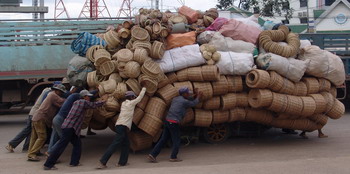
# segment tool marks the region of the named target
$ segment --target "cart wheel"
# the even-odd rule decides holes
[[[203,134],[205,141],[207,141],[209,143],[216,144],[221,143],[227,140],[231,133],[230,128],[228,124],[216,124],[214,125],[209,126],[211,127],[205,128],[203,130]]]

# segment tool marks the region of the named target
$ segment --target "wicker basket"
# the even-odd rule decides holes
[[[100,69],[100,73],[105,76],[107,76],[114,72],[115,71],[115,67],[113,62],[109,61],[104,62],[102,65],[101,65],[99,69]]]
[[[191,82],[189,81],[185,81],[183,82],[177,82],[173,83],[173,84],[177,91],[180,91],[178,90],[182,87],[187,87],[191,90],[189,91],[193,91],[193,86]]]
[[[120,108],[121,106],[116,99],[112,96],[110,96],[107,100],[104,106],[106,110],[106,111],[113,112],[120,112]]]
[[[176,72],[176,74],[178,81],[182,82],[183,81],[188,81],[189,80],[188,75],[188,69],[186,68],[187,69],[183,69],[181,70]]]
[[[176,73],[172,72],[171,73],[167,73],[166,75],[169,81],[169,83],[173,83],[178,81],[178,79]]]
[[[136,131],[138,132],[130,132],[129,136],[130,142],[130,147],[133,152],[144,150],[149,148],[152,147],[153,141],[153,137],[144,132],[140,131]]]
[[[99,81],[97,80],[96,71],[91,71],[93,72],[89,72],[87,75],[87,83],[90,88],[95,88],[99,85]]]
[[[295,88],[293,94],[291,95],[300,96],[306,96],[307,94],[307,87],[305,83],[300,81],[301,82],[296,82],[295,84]]]
[[[204,81],[216,81],[220,79],[220,75],[218,67],[214,65],[204,65],[206,66],[202,66],[201,69],[202,77]]]
[[[314,113],[315,114],[319,114],[323,113],[326,109],[327,104],[325,98],[320,94],[310,94],[309,96],[313,98],[316,104],[316,109]]]
[[[213,90],[212,86],[210,82],[194,82],[193,85],[194,89],[198,88],[198,92],[202,92],[203,93],[202,100],[207,100],[213,97]]]
[[[143,110],[145,109],[148,103],[148,100],[151,98],[149,96],[145,95],[142,99],[137,105],[137,107],[138,107]]]
[[[148,57],[148,53],[146,49],[142,48],[136,48],[134,52],[134,55],[133,60],[137,62],[138,62],[141,66],[144,62]]]
[[[319,124],[323,126],[327,124],[328,120],[328,117],[326,115],[320,114],[316,114],[311,116],[308,118],[314,122],[314,123]]]
[[[187,74],[188,80],[194,82],[203,82],[204,80],[202,74],[202,68],[200,67],[190,67],[192,68],[187,68],[187,72],[186,70]]]
[[[153,137],[157,135],[157,134],[160,130],[163,123],[160,119],[156,117],[151,115],[151,114],[146,113],[140,122],[138,126],[139,128],[145,132]]]
[[[134,112],[133,116],[133,120],[132,120],[135,125],[139,125],[139,124],[143,117],[145,113],[144,112],[141,108],[137,107],[136,106]]]
[[[285,112],[287,108],[288,103],[288,99],[287,95],[283,94],[275,93],[273,93],[273,99],[271,105],[266,109],[276,112]]]
[[[167,107],[166,103],[161,99],[157,97],[153,97],[149,99],[147,106],[145,110],[145,113],[150,114],[160,119],[161,121],[165,117],[164,113]]]
[[[253,109],[246,109],[246,115],[245,120],[247,121],[251,121],[256,122],[261,124],[270,125],[273,119],[273,116],[271,112],[267,110]]]
[[[329,112],[327,113],[326,113],[328,117],[330,117],[332,119],[338,119],[342,116],[344,115],[345,111],[345,107],[343,103],[342,103],[337,99],[336,98],[333,106]]]
[[[284,84],[284,78],[280,75],[274,71],[269,71],[270,78],[270,82],[268,88],[275,92],[277,92],[281,90]]]
[[[221,108],[222,110],[233,109],[236,105],[237,99],[237,95],[234,93],[228,93],[228,94],[221,96]]]
[[[153,79],[146,75],[142,74],[141,74],[138,79],[138,80],[140,84],[143,83],[144,83],[146,88],[146,92],[149,94],[155,93],[156,92],[158,88],[157,85],[158,85],[157,81]]]
[[[116,122],[118,118],[118,115],[117,115],[115,116],[114,116],[108,119],[107,122],[108,126],[110,129],[111,130],[114,132],[116,132],[115,127]]]
[[[163,43],[158,41],[154,41],[151,48],[150,56],[153,58],[157,59],[161,59],[163,57],[165,50],[164,44]]]
[[[184,126],[192,124],[192,123],[195,119],[194,112],[192,108],[190,108],[186,110],[186,113],[184,117],[180,123],[180,125]]]
[[[321,92],[325,92],[323,91],[329,92],[331,89],[331,82],[329,80],[321,78],[318,79],[319,85],[319,91]]]
[[[88,58],[91,62],[95,62],[94,53],[96,51],[99,49],[103,49],[103,47],[99,45],[93,45],[95,46],[91,46],[87,51],[86,54],[86,58]]]
[[[213,94],[214,96],[227,94],[228,92],[228,83],[226,77],[222,75],[221,77],[220,75],[220,79],[219,81],[215,81],[211,82],[213,90]]]
[[[134,61],[128,61],[130,62],[126,63],[125,68],[125,72],[126,76],[128,76],[130,78],[136,78],[140,75],[141,71],[140,68],[140,64]]]
[[[294,96],[290,95],[287,95],[288,100],[288,104],[285,112],[291,115],[301,115],[301,113],[303,109],[303,103],[301,97]]]
[[[228,84],[228,92],[239,92],[243,91],[243,81],[241,76],[226,76],[226,77]]]
[[[136,79],[132,79],[130,78],[125,82],[127,86],[130,90],[132,90],[136,95],[140,95],[139,94],[141,91],[141,87],[137,80]]]
[[[115,88],[116,90],[117,85],[116,81],[112,79],[109,80],[105,81],[104,81],[100,83],[100,86],[102,86],[104,90],[105,93],[109,93],[109,94],[114,92]]]
[[[131,33],[132,37],[133,37],[138,40],[147,40],[148,37],[150,37],[148,31],[140,27],[136,26],[134,26],[133,28],[132,26]]]
[[[244,108],[237,107],[235,108],[230,110],[230,116],[228,122],[241,121],[245,120],[246,114],[246,112]]]
[[[294,130],[308,130],[309,128],[309,124],[311,124],[311,121],[307,119],[296,119],[298,120],[294,120],[292,127]]]
[[[291,116],[289,114],[283,113],[278,113],[276,117],[276,119],[291,119]]]
[[[319,92],[319,88],[320,88],[319,82],[316,78],[310,77],[306,77],[302,79],[303,83],[304,81],[306,85],[308,90],[308,94],[315,94]]]
[[[107,42],[108,47],[114,48],[118,47],[119,43],[120,45],[120,40],[118,34],[118,33],[113,30],[109,30],[104,36],[104,40]]]
[[[117,83],[122,82],[122,79],[118,73],[113,73],[109,75],[108,79],[112,79],[116,81]]]
[[[194,126],[203,127],[209,127],[211,125],[213,118],[212,111],[208,110],[195,109],[195,119]]]
[[[218,97],[214,97],[207,100],[203,102],[202,108],[208,110],[213,110],[220,109],[220,96],[216,96]]]
[[[128,29],[132,29],[130,28],[134,25],[133,21],[125,21],[122,23],[122,27]]]
[[[295,84],[291,81],[285,78],[284,78],[283,82],[283,86],[280,90],[279,92],[278,90],[279,93],[292,95],[294,93],[295,89]]]
[[[129,38],[131,33],[129,29],[125,28],[123,28],[119,30],[118,33],[119,36],[124,39]]]
[[[159,37],[166,38],[169,34],[169,29],[165,27],[162,27],[159,35],[161,36]]]
[[[157,79],[159,74],[162,72],[159,66],[160,65],[151,60],[146,60],[148,61],[145,61],[141,68],[141,72],[146,75],[147,75],[152,78]]]
[[[337,98],[337,88],[334,86],[332,86],[330,90],[330,93],[334,96],[332,97]]]
[[[280,128],[291,129],[294,122],[294,120],[286,119],[274,119],[271,123],[272,126],[275,127]]]
[[[89,124],[89,127],[93,130],[103,130],[107,128],[108,126],[107,122],[103,123],[97,121],[93,119],[92,118]]]
[[[215,110],[211,113],[213,113],[213,117],[212,124],[217,124],[224,123],[228,122],[230,113],[229,110]]]
[[[311,97],[301,97],[301,98],[303,102],[303,109],[300,115],[303,117],[308,117],[314,114],[314,113],[316,109],[316,104],[315,100]]]
[[[249,92],[248,97],[248,101],[250,106],[254,108],[269,107],[271,104],[273,99],[272,94],[272,92],[268,89],[251,89]]]
[[[167,76],[163,73],[160,74],[161,78],[160,76],[158,84],[158,89],[162,88],[169,84],[171,84]]]
[[[105,62],[110,61],[111,59],[110,53],[104,49],[99,49],[95,51],[94,54],[94,58],[95,60],[94,65],[96,66],[100,66]]]
[[[236,93],[236,106],[239,107],[248,107],[249,105],[248,98],[248,94],[244,92],[242,93]]]
[[[156,95],[160,97],[160,98],[164,100],[167,105],[171,105],[170,104],[173,98],[179,95],[177,88],[176,89],[173,85],[169,84],[165,86],[164,87],[159,89],[158,91],[157,89]]]
[[[132,45],[132,49],[143,48],[150,54],[151,54],[152,46],[152,44],[148,41],[141,41],[137,40],[135,41],[134,41]]]
[[[267,88],[269,86],[270,80],[270,76],[268,72],[263,70],[255,69],[253,70],[251,70],[246,76],[246,83],[248,87],[253,88],[262,88],[260,89]]]
[[[326,107],[325,111],[326,113],[330,111],[332,108],[335,102],[335,97],[334,99],[333,95],[328,92],[321,92],[321,94],[324,98],[326,102]]]
[[[125,83],[121,82],[119,83],[118,83],[116,88],[112,95],[117,99],[123,99],[125,96],[126,91],[127,93],[127,87]]]
[[[127,62],[133,59],[133,52],[128,49],[125,48],[120,50],[116,53],[116,55],[118,62]],[[114,55],[113,57],[115,57]]]

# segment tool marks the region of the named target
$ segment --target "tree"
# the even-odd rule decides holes
[[[222,10],[227,9],[225,8],[229,7],[233,5],[235,0],[218,0],[218,5],[217,3],[216,7]]]

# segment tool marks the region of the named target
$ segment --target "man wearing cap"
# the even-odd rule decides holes
[[[157,162],[156,158],[169,137],[171,137],[173,145],[171,155],[169,161],[172,162],[179,162],[183,160],[177,158],[178,153],[180,145],[180,129],[179,124],[185,115],[188,108],[193,107],[198,104],[202,96],[202,93],[195,89],[194,100],[191,100],[191,92],[188,87],[180,87],[179,92],[180,96],[173,98],[171,104],[170,108],[166,117],[166,120],[164,125],[164,129],[162,135],[160,139],[151,152],[148,156],[149,162]]]
[[[126,101],[122,102],[121,109],[115,128],[116,135],[112,143],[107,149],[103,156],[101,157],[99,167],[98,165],[97,169],[103,169],[107,168],[106,164],[117,148],[119,145],[121,148],[121,152],[118,164],[118,167],[127,165],[128,158],[129,152],[129,140],[127,134],[127,133],[131,128],[134,112],[135,106],[141,101],[144,96],[146,89],[147,88],[143,87],[138,97],[136,97],[135,93],[132,91],[127,91],[125,95]]]
[[[61,84],[57,84],[59,85],[54,85],[51,89],[54,91],[50,92],[37,111],[33,116],[32,121],[32,130],[29,148],[28,153],[28,161],[40,161],[36,154],[37,154],[45,143],[47,137],[46,132],[46,126],[49,127],[53,126],[52,125],[52,120],[58,108],[62,105],[65,100],[65,99],[60,97],[66,92],[66,91],[65,87]]]
[[[80,93],[83,99],[80,99],[74,102],[73,105],[63,123],[61,127],[62,129],[62,137],[53,148],[44,165],[44,170],[53,170],[58,168],[54,166],[60,156],[64,151],[70,141],[72,143],[73,147],[70,164],[71,167],[79,166],[80,165],[79,161],[81,156],[81,144],[80,133],[86,110],[92,108],[96,108],[102,106],[105,102],[106,98],[102,98],[102,101],[94,102],[89,101],[93,95],[88,90],[82,90]]]

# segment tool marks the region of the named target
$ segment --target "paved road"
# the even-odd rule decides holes
[[[146,158],[148,150],[134,154],[130,154],[129,162],[129,166],[122,168],[117,168],[113,165],[117,162],[118,153],[112,157],[108,164],[109,168],[106,170],[97,172],[94,168],[99,158],[113,137],[113,133],[109,129],[104,131],[97,131],[98,135],[88,137],[83,140],[83,153],[81,162],[83,166],[74,168],[68,167],[70,148],[68,148],[62,157],[61,163],[56,166],[60,169],[56,171],[43,171],[42,168],[43,161],[35,163],[26,161],[26,154],[20,152],[20,148],[16,149],[15,153],[7,153],[5,146],[10,138],[11,138],[22,128],[26,116],[22,114],[20,115],[5,115],[0,116],[0,173],[10,173],[19,174],[26,173],[30,174],[49,173],[103,173],[107,174],[116,172],[128,174],[141,173],[168,173],[206,173],[210,174],[215,173],[241,173],[254,174],[258,173],[267,174],[293,174],[291,173],[306,174],[312,173],[319,174],[350,174],[350,114],[345,115],[339,120],[330,120],[323,131],[330,137],[325,139],[319,139],[316,132],[310,133],[308,139],[301,139],[295,135],[289,135],[281,134],[279,129],[272,129],[263,135],[257,138],[231,138],[223,144],[216,145],[204,143],[199,143],[184,147],[180,151],[180,156],[184,161],[180,163],[171,163],[167,161],[168,157],[170,153],[170,149],[164,149],[158,158],[159,162],[155,164],[147,163]]]

